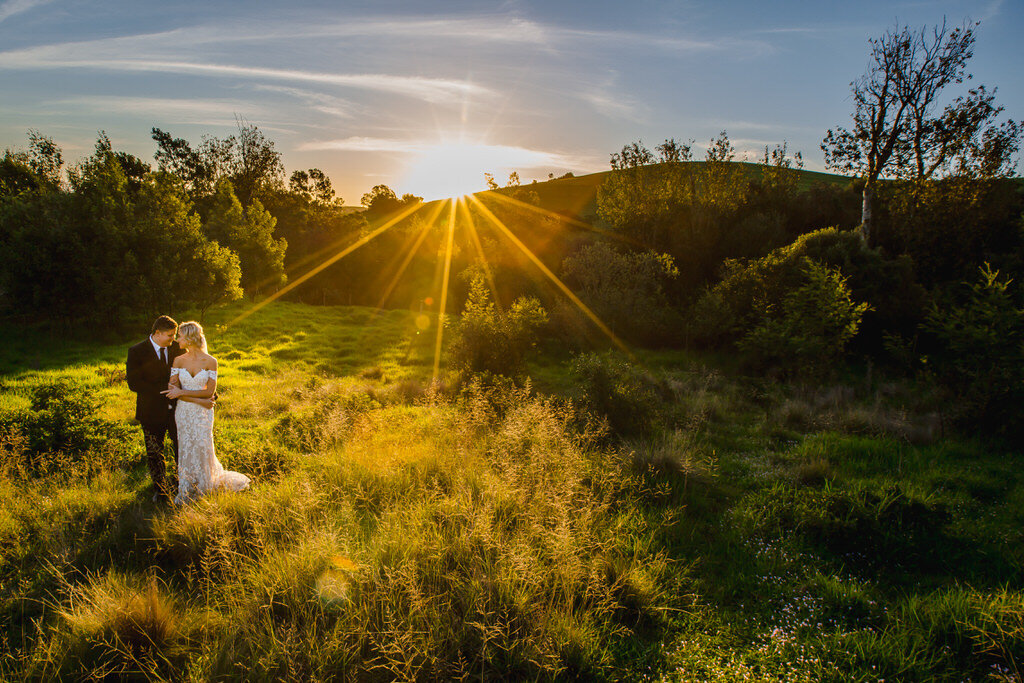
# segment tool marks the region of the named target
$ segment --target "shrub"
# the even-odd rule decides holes
[[[98,416],[99,404],[91,389],[77,385],[65,379],[59,379],[34,388],[30,410],[12,411],[0,415],[0,432],[6,435],[5,441],[8,445],[3,451],[6,469],[27,474],[45,474],[50,470],[81,462],[93,469],[114,464],[122,459],[129,447],[132,430],[125,424],[106,420]]]
[[[547,314],[537,299],[530,297],[517,299],[507,312],[498,311],[486,287],[482,276],[476,274],[471,281],[470,290],[463,315],[456,328],[449,352],[456,368],[467,373],[487,372],[497,375],[515,376],[522,372],[527,352],[535,345],[537,330],[547,323]]]
[[[942,308],[933,304],[922,327],[935,338],[937,348],[929,364],[940,385],[953,400],[954,418],[961,423],[1007,435],[1019,435],[1022,431],[1022,407],[1024,400],[1024,310],[1016,306],[1009,289],[1012,280],[1001,276],[986,263],[980,270],[980,280],[968,286],[969,292],[965,299]]]
[[[628,363],[609,354],[590,353],[579,355],[573,361],[569,372],[577,378],[582,394],[580,398],[583,404],[600,415],[606,416],[613,430],[621,434],[631,434],[648,431],[660,401],[666,397],[667,389],[645,373]]]
[[[869,308],[866,303],[856,304],[851,298],[845,280],[839,272],[806,259],[803,267],[807,282],[790,292],[776,311],[771,308],[765,311],[765,318],[743,337],[738,346],[760,365],[771,363],[787,367],[815,368],[836,360],[842,353],[847,343],[855,334],[865,311]]]
[[[606,325],[619,335],[632,341],[645,344],[669,344],[680,338],[681,320],[678,314],[670,305],[665,291],[679,273],[671,256],[653,251],[622,253],[602,242],[584,246],[563,262],[563,275],[567,283]],[[580,319],[581,313],[568,305],[558,311],[562,330],[573,329],[572,319]]]
[[[702,296],[689,310],[688,327],[692,340],[700,345],[715,347],[734,347],[748,334],[766,320],[769,311],[781,312],[792,292],[811,283],[807,269],[807,259],[843,274],[844,284],[853,300],[869,304],[870,308],[864,310],[856,335],[850,341],[868,350],[880,350],[886,333],[910,334],[923,316],[926,293],[914,279],[912,264],[908,258],[887,259],[879,251],[868,249],[856,232],[828,228],[801,236],[793,243],[752,261],[725,261],[723,279]]]

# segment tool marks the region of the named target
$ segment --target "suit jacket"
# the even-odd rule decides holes
[[[176,402],[168,399],[160,392],[167,389],[171,366],[175,357],[185,353],[174,341],[167,349],[168,363],[164,364],[157,355],[149,338],[129,348],[126,364],[126,378],[129,388],[137,394],[135,419],[144,425],[162,425],[173,419],[173,409]]]

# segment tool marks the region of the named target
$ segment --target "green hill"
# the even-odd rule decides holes
[[[592,222],[597,213],[597,194],[601,185],[612,171],[604,171],[584,175],[532,183],[523,187],[538,194],[540,201],[539,206],[550,211]],[[805,190],[817,183],[840,185],[850,182],[850,177],[826,173],[796,169],[795,172],[799,174],[799,188]],[[761,165],[747,162],[733,162],[743,168],[750,179],[758,179],[761,174]],[[686,162],[701,167],[704,162]]]

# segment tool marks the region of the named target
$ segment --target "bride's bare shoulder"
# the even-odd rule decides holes
[[[204,369],[212,370],[216,370],[218,366],[218,362],[216,358],[209,354],[204,354],[202,360],[202,364]]]

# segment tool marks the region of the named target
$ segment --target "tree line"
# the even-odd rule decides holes
[[[90,157],[71,167],[65,167],[62,151],[50,138],[35,130],[29,132],[27,149],[7,149],[0,159],[0,243],[6,255],[0,271],[0,301],[9,312],[44,316],[63,323],[127,321],[161,312],[208,309],[214,303],[273,292],[287,281],[286,273],[347,235],[357,234],[374,218],[421,199],[410,194],[400,198],[382,184],[363,197],[364,215],[345,209],[326,174],[316,168],[294,171],[286,181],[280,153],[255,125],[240,123],[237,134],[222,138],[204,136],[198,146],[154,127],[155,164],[114,148],[102,132]]]

